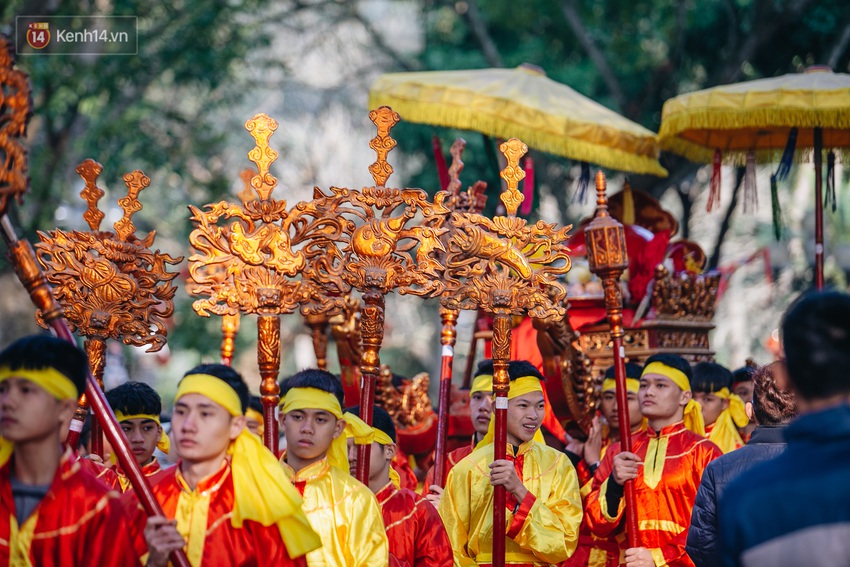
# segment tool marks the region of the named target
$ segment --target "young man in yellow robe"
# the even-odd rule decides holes
[[[718,447],[702,436],[704,429],[700,407],[692,398],[690,385],[691,368],[687,361],[677,355],[659,354],[647,359],[640,381],[638,397],[643,415],[648,419],[648,428],[632,436],[632,453],[623,452],[619,442],[609,447],[594,477],[594,486],[599,485],[586,499],[586,519],[591,529],[599,537],[619,536],[624,530],[624,483],[634,479],[639,528],[639,547],[627,548],[626,538],[618,537],[622,542],[620,562],[630,567],[653,567],[667,565],[674,567],[694,565],[684,551],[693,504],[704,468],[708,463],[722,454]]]
[[[347,454],[346,426],[341,407],[343,396],[342,386],[334,375],[318,369],[306,369],[281,382],[281,402],[280,425],[286,439],[286,450],[280,460],[285,472],[304,497],[303,508],[313,527],[321,537],[322,547],[307,554],[307,562],[310,567],[360,567],[383,566],[388,564],[388,542],[378,502],[370,489],[350,475]]]
[[[350,470],[353,476],[357,463],[358,445],[371,443],[369,487],[375,495],[379,503],[389,543],[390,567],[446,567],[452,564],[452,549],[443,523],[435,508],[421,496],[412,490],[400,486],[399,476],[392,466],[396,448],[395,438],[396,432],[392,419],[384,409],[374,406],[373,411],[373,426],[366,425],[359,418],[359,407],[347,408],[344,417],[347,422],[358,421],[363,427],[362,434],[347,433]]]
[[[567,559],[575,549],[582,513],[579,489],[575,469],[563,453],[535,440],[544,416],[543,377],[535,367],[526,361],[512,361],[508,369],[511,385],[508,397],[507,420],[508,459],[494,461],[494,448],[491,442],[478,448],[458,463],[449,474],[439,510],[447,529],[454,553],[454,564],[461,567],[492,565],[494,485],[504,486],[507,493],[506,565],[531,566],[557,564]]]
[[[154,452],[158,447],[164,454],[169,452],[170,442],[160,423],[161,401],[159,394],[146,383],[132,381],[121,385],[106,393],[106,397],[126,437],[135,459],[145,476],[152,476],[161,470],[160,464],[154,456]],[[113,469],[118,476],[122,492],[131,489],[130,481],[117,463]]]
[[[224,567],[266,565],[300,566],[300,557],[322,544],[301,508],[302,499],[281,469],[275,457],[245,425],[245,413],[249,398],[248,388],[241,376],[233,368],[220,364],[205,364],[190,370],[179,383],[175,397],[172,425],[175,449],[181,461],[149,478],[153,492],[166,515],[146,518],[133,490],[124,494],[126,505],[136,511],[134,536],[140,555],[147,554],[147,567],[164,567],[173,551],[183,549],[193,567]]]
[[[743,446],[744,442],[737,428],[746,426],[750,420],[746,414],[744,402],[739,396],[731,392],[733,373],[726,368],[713,362],[700,362],[693,367],[693,379],[692,383],[693,399],[700,404],[704,420],[706,437],[718,446],[725,454]]]
[[[0,353],[0,502],[0,566],[6,567],[107,565],[117,567],[138,566],[138,560],[128,537],[128,520],[116,491],[111,491],[86,468],[76,454],[62,442],[77,405],[76,399],[85,389],[88,366],[85,354],[71,343],[44,334],[17,340]]]

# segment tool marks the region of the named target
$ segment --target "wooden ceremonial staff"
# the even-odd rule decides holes
[[[518,162],[527,151],[527,146],[517,139],[511,139],[500,146],[508,164],[500,174],[509,188],[500,195],[508,215],[490,219],[479,214],[455,212],[451,214],[450,237],[443,257],[445,289],[441,298],[445,307],[452,309],[482,309],[493,316],[492,356],[494,367],[493,385],[495,411],[494,461],[505,459],[507,451],[507,419],[511,328],[513,315],[528,315],[546,322],[564,317],[566,311],[562,303],[566,296],[566,290],[558,277],[570,270],[571,264],[566,246],[569,227],[560,228],[540,222],[528,227],[525,220],[516,216],[517,209],[524,197],[517,187],[525,175]],[[503,567],[505,563],[506,515],[506,492],[504,486],[494,486],[493,531],[493,566]]]
[[[380,349],[384,334],[385,295],[391,291],[423,297],[439,296],[443,289],[442,279],[436,271],[440,266],[434,255],[444,248],[439,238],[449,210],[438,201],[431,203],[423,190],[387,188],[386,184],[394,169],[385,159],[397,142],[390,136],[391,129],[400,119],[399,115],[387,106],[370,111],[370,118],[377,128],[377,136],[370,140],[370,147],[377,153],[377,160],[369,168],[375,185],[361,190],[333,187],[329,196],[316,189],[313,201],[304,205],[314,217],[322,220],[328,252],[338,251],[340,256],[332,262],[322,261],[322,265],[339,264],[345,268],[340,272],[346,286],[336,285],[342,299],[352,288],[362,292],[360,327],[362,350],[360,360],[360,418],[371,426],[377,376],[380,371]],[[359,445],[356,476],[361,482],[368,483],[371,444]],[[429,221],[418,222],[419,215],[427,217]]]
[[[608,214],[606,191],[607,186],[604,173],[600,171],[596,175],[597,207],[595,216],[585,229],[585,236],[588,262],[590,271],[602,279],[607,314],[610,327],[614,362],[618,416],[620,426],[622,451],[632,452],[625,368],[625,349],[623,343],[624,333],[622,315],[623,304],[619,285],[622,272],[628,267],[628,261],[624,226]],[[627,535],[630,548],[639,547],[638,533],[639,529],[637,513],[634,480],[627,480],[624,487]]]

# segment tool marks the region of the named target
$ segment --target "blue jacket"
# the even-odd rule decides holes
[[[759,426],[753,431],[748,445],[724,455],[708,464],[704,471],[696,497],[687,538],[686,551],[697,567],[712,567],[720,565],[719,548],[719,531],[717,517],[717,503],[728,485],[740,475],[760,463],[775,458],[785,450],[786,446],[783,436],[784,427],[772,426]]]
[[[783,454],[748,471],[730,484],[718,506],[722,559],[727,566],[816,567],[850,566],[850,405],[843,405],[801,416],[785,429],[787,448]]]

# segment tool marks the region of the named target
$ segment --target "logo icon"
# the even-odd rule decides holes
[[[28,28],[26,34],[26,40],[31,47],[35,49],[43,49],[49,44],[51,37],[49,29],[49,24],[46,22],[34,22],[28,24]]]

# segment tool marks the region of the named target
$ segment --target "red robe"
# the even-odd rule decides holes
[[[120,480],[115,471],[99,463],[87,458],[82,457],[78,457],[81,466],[105,484],[108,488],[122,492]]]
[[[18,527],[15,517],[15,507],[10,478],[12,459],[0,469],[0,566],[9,566],[14,545],[20,542],[20,534],[25,533],[35,524],[28,555],[32,565],[39,567],[64,567],[85,566],[136,567],[139,563],[128,534],[128,520],[120,502],[118,493],[110,490],[94,476],[71,449],[67,448],[62,456],[49,491],[23,525]],[[12,537],[13,527],[19,535]]]
[[[694,565],[684,550],[692,509],[703,470],[708,463],[723,454],[719,448],[707,439],[686,429],[681,422],[663,428],[658,434],[650,428],[632,435],[632,450],[644,463],[638,467],[638,475],[635,481],[639,529],[639,545],[650,550],[657,564],[665,563],[673,567]],[[594,477],[594,490],[587,496],[585,518],[594,534],[603,538],[615,536],[624,552],[627,539],[618,536],[623,533],[624,498],[620,498],[618,510],[608,510],[606,494],[613,480],[609,478],[613,467],[613,457],[621,451],[620,442],[609,447]]]
[[[474,451],[475,447],[475,443],[471,443],[449,452],[446,456],[446,475],[459,462]],[[434,478],[435,472],[435,468],[431,467],[427,473],[422,492],[423,496],[428,494],[430,486],[435,484]]]
[[[119,484],[121,492],[125,492],[133,488],[129,478],[117,463],[113,470]],[[142,472],[145,477],[150,477],[160,472],[162,469],[158,460],[154,459],[150,462],[142,467]]]
[[[234,528],[230,520],[234,504],[234,491],[229,462],[225,461],[221,469],[198,483],[194,491],[189,488],[182,476],[179,465],[166,469],[148,479],[155,495],[168,519],[178,519],[178,529],[187,541],[186,552],[193,567],[252,567],[264,565],[294,566],[299,564],[289,557],[277,526],[266,527],[252,521],[245,521],[242,528]],[[137,499],[134,490],[124,494],[125,504],[130,508],[135,508],[131,529],[136,550],[140,556],[148,552],[143,533],[147,518]],[[202,517],[205,513],[207,518],[198,531],[192,531],[191,521]]]
[[[376,494],[381,511],[389,543],[390,567],[445,567],[452,565],[453,557],[451,545],[441,518],[432,504],[411,490],[404,488],[397,489],[392,483],[389,483]]]
[[[407,488],[415,492],[418,487],[418,481],[415,474],[410,465],[407,457],[398,451],[391,462],[392,468],[399,474],[400,484],[401,488]]]

